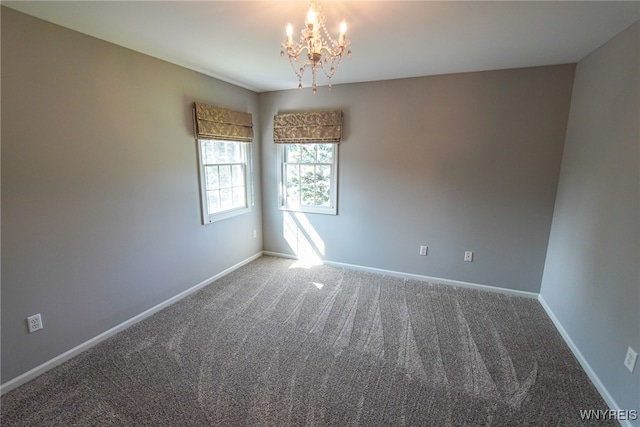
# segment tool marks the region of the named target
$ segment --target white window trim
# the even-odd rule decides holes
[[[286,144],[277,144],[277,164],[278,162],[277,174],[279,193],[279,201],[278,202],[279,210],[284,211],[307,213],[313,213],[331,215],[338,215],[337,207],[338,195],[338,178],[339,144],[334,144],[333,161],[331,176],[331,182],[332,182],[330,198],[330,206],[326,207],[314,206],[293,206],[285,205],[285,184],[283,180],[284,176],[284,151]]]
[[[217,213],[208,214],[208,209],[206,193],[206,182],[202,152],[202,147],[201,140],[197,139],[198,164],[199,168],[199,184],[201,204],[201,217],[203,225],[209,225],[222,220],[249,213],[254,205],[254,201],[252,160],[252,150],[251,143],[235,142],[233,143],[244,144],[245,159],[246,163],[245,172],[245,190],[246,206],[232,209]]]

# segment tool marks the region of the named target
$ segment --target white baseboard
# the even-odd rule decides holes
[[[538,300],[570,349],[604,400],[611,410],[618,411],[621,409],[615,400],[610,394],[579,349],[552,310],[541,295],[539,295]],[[625,427],[633,427],[633,426],[630,420],[619,420],[620,424]]]
[[[0,395],[12,390],[70,359],[75,356],[114,335],[141,321],[159,311],[173,304],[207,285],[239,268],[263,255],[262,250],[252,256],[201,282],[182,292],[147,310],[98,335],[71,349],[1,385],[0,386]]]
[[[491,292],[529,298],[534,299],[538,299],[538,294],[536,293],[492,286],[467,282],[460,281],[408,273],[350,264],[326,260],[321,262],[326,265],[348,269],[408,279],[448,285],[481,290]],[[293,255],[267,251],[263,251],[264,255],[272,256],[291,259],[298,259]]]

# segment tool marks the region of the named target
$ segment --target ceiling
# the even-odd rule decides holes
[[[578,61],[640,18],[640,2],[594,1],[487,1],[321,1],[330,31],[344,19],[348,24],[347,37],[351,40],[353,55],[343,60],[331,83],[338,84],[431,75],[569,63]],[[290,21],[299,32],[305,18],[307,1],[2,1],[3,5],[60,25],[220,79],[257,92],[297,88],[298,81],[288,61],[280,56],[285,26]],[[310,76],[306,75],[302,86],[310,87]],[[318,85],[328,84],[323,77],[319,77]]]

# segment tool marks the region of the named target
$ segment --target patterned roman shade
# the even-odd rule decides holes
[[[279,114],[274,116],[274,143],[340,143],[342,135],[342,111],[323,111],[321,112],[307,112],[301,113]]]
[[[252,114],[248,113],[239,112],[206,104],[195,102],[195,125],[196,137],[199,139],[209,139],[224,140],[244,142],[253,142]]]

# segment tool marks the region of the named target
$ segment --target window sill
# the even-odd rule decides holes
[[[227,211],[220,213],[210,215],[203,220],[203,225],[208,225],[227,219],[245,214],[250,212],[252,208],[245,207],[239,208]]]
[[[279,210],[282,211],[294,212],[303,213],[308,213],[330,215],[337,216],[337,207],[307,207],[285,206],[280,206]]]

